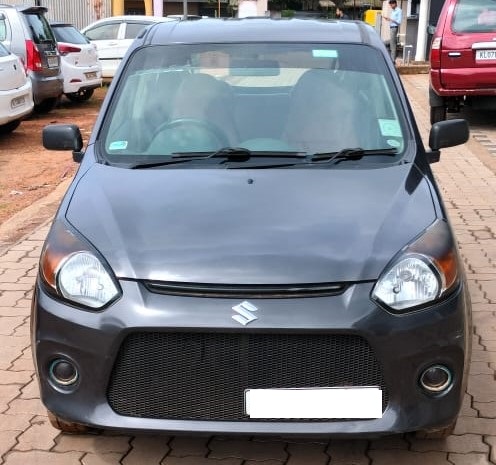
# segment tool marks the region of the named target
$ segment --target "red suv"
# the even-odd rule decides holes
[[[430,61],[430,83],[429,96],[431,124],[445,119],[448,111],[458,112],[461,105],[468,104],[478,108],[496,108],[496,0],[446,0],[440,15],[431,46]]]

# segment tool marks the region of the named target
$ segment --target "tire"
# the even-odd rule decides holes
[[[1,125],[0,126],[0,135],[5,135],[10,133],[16,129],[20,124],[22,120],[15,120],[8,123]]]
[[[64,421],[51,412],[47,411],[48,418],[52,426],[57,429],[65,433],[76,434],[88,434],[86,433],[98,434],[99,432],[97,429],[84,425],[76,423]]]
[[[65,94],[68,99],[74,102],[82,102],[86,101],[91,98],[94,92],[94,88],[91,88],[87,89],[80,89],[78,92],[70,93]]]
[[[34,111],[38,113],[47,113],[54,109],[58,101],[58,98],[48,98],[39,103],[34,105]]]
[[[456,424],[456,418],[452,423],[445,427],[440,429],[433,430],[419,431],[415,433],[416,438],[423,439],[445,439],[450,436],[453,432],[455,428]]]
[[[447,114],[446,107],[444,106],[431,106],[430,109],[430,120],[431,124],[433,124],[437,122],[446,120]]]

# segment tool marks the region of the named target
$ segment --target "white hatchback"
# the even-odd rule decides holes
[[[31,113],[34,106],[31,81],[27,76],[24,66],[20,59],[0,43],[0,135],[9,133],[18,127],[23,117]]]
[[[82,33],[97,47],[98,57],[102,66],[102,74],[103,78],[112,78],[114,75],[122,59],[133,41],[144,28],[151,24],[159,22],[176,21],[178,19],[164,17],[136,15],[125,15],[106,18],[98,20],[82,29]]]
[[[84,101],[88,99],[93,95],[94,89],[101,86],[102,82],[102,72],[100,63],[97,54],[96,46],[89,41],[76,27],[69,23],[53,22],[51,26],[57,41],[59,52],[61,56],[61,68],[64,81],[64,93],[71,101]]]

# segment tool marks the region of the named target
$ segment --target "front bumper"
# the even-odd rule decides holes
[[[96,427],[109,429],[179,432],[297,435],[378,435],[445,427],[456,418],[463,398],[470,347],[470,310],[463,286],[443,302],[424,310],[401,316],[395,316],[376,306],[369,298],[372,287],[370,283],[352,285],[340,296],[293,299],[249,299],[257,308],[258,319],[244,327],[232,319],[232,307],[240,303],[241,299],[184,297],[153,294],[136,282],[122,281],[123,297],[106,310],[99,313],[80,310],[53,299],[38,283],[33,300],[32,329],[34,357],[40,383],[41,399],[48,409],[63,419]],[[382,418],[362,420],[302,420],[294,421],[238,419],[234,421],[228,419],[164,418],[154,413],[147,416],[149,393],[143,391],[136,396],[142,398],[142,410],[135,416],[118,414],[112,407],[127,405],[126,396],[134,389],[143,389],[143,379],[123,395],[120,390],[115,394],[116,359],[122,360],[121,346],[128,336],[152,334],[159,338],[166,333],[198,335],[218,334],[244,338],[252,335],[261,338],[285,335],[311,340],[316,336],[356,337],[365,341],[375,355],[387,394]],[[453,372],[453,385],[445,394],[437,396],[427,395],[419,386],[419,376],[424,369],[433,364],[442,364]],[[70,359],[78,368],[79,378],[73,387],[65,388],[54,387],[48,376],[49,365],[57,358]],[[150,375],[149,387],[160,395],[156,382],[168,387],[184,375],[180,372],[165,381],[166,373],[152,373],[160,356],[155,353],[155,360],[137,357],[141,364],[127,373],[129,382],[139,372]],[[200,374],[184,367],[184,374],[199,384],[221,386],[225,379],[237,374],[225,369],[222,380],[208,379],[197,379]],[[196,343],[193,336],[190,345],[184,346],[184,354],[197,351],[199,358],[208,358],[209,345],[194,348]],[[264,370],[264,358],[260,357],[247,371]],[[219,403],[231,393],[221,391],[216,394]],[[185,396],[193,405],[203,394]],[[348,370],[360,370],[360,366],[352,362]],[[299,345],[303,361],[306,344]],[[237,357],[244,360],[242,351],[238,350]],[[292,360],[299,357],[292,352]],[[364,372],[371,367],[363,366]]]

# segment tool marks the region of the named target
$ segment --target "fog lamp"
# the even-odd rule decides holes
[[[441,393],[449,389],[452,385],[453,377],[450,370],[446,366],[440,365],[433,365],[423,371],[420,377],[420,384],[427,392],[432,393]]]
[[[74,364],[70,361],[66,359],[59,358],[51,362],[49,369],[49,376],[52,381],[57,385],[64,386],[69,386],[75,384],[79,377],[78,371]]]

